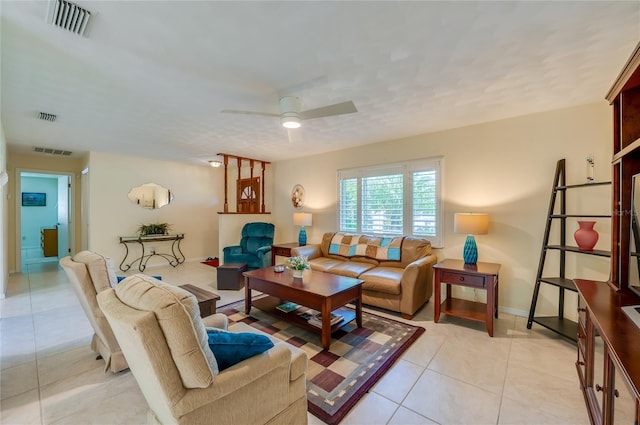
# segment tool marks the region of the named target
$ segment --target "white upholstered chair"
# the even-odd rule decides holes
[[[205,325],[200,317],[196,297],[179,287],[166,284],[151,277],[139,274],[128,277],[116,287],[99,293],[98,302],[126,356],[131,370],[150,407],[148,423],[177,424],[307,424],[306,378],[307,356],[303,350],[281,341],[265,351],[220,371],[209,345]],[[230,332],[259,332],[243,323],[238,323],[231,328]]]
[[[116,278],[111,266],[110,261],[101,255],[90,251],[82,251],[72,257],[68,256],[61,259],[60,263],[66,274],[94,331],[90,348],[105,360],[105,371],[118,372],[128,368],[127,362],[113,333],[109,324],[97,303],[96,297],[98,293],[111,288],[116,284]]]

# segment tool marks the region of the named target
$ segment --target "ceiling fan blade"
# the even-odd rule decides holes
[[[219,112],[224,113],[233,114],[254,115],[264,116],[275,117],[280,117],[280,114],[269,113],[263,112],[238,110],[226,109]]]
[[[349,101],[340,103],[326,106],[302,112],[299,113],[299,117],[304,120],[309,119],[332,116],[353,113],[357,112],[357,109],[352,101]]]

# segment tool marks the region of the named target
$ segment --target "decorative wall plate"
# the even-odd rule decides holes
[[[296,184],[293,188],[291,194],[291,198],[294,209],[295,208],[299,209],[303,207],[304,203],[305,191],[303,187],[299,184]]]

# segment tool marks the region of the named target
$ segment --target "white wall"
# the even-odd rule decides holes
[[[22,239],[21,246],[24,248],[38,248],[41,244],[41,227],[54,228],[58,220],[58,179],[53,177],[28,177],[24,176],[21,181],[21,189],[23,193],[27,192],[46,193],[46,206],[21,206],[21,229]]]
[[[92,152],[89,157],[89,194],[88,211],[89,235],[88,239],[89,249],[113,258],[117,266],[126,254],[124,248],[119,242],[118,236],[135,235],[138,227],[142,224],[165,222],[171,224],[171,233],[186,233],[181,248],[188,261],[216,256],[218,252],[218,212],[222,210],[224,200],[223,191],[223,170],[204,165],[200,166],[174,162]],[[127,195],[131,188],[145,183],[156,183],[172,191],[174,198],[171,204],[155,210],[144,209],[130,202]],[[166,264],[165,260],[155,258],[148,264]],[[158,251],[162,249],[170,249],[170,245],[158,245]]]
[[[0,298],[4,298],[6,294],[8,279],[8,246],[9,242],[8,233],[8,202],[6,202],[8,191],[8,184],[0,187]],[[6,155],[6,143],[2,123],[0,120],[0,173],[7,172]]]
[[[596,160],[595,180],[610,180],[612,149],[612,112],[606,101],[600,103],[541,113],[339,151],[307,158],[277,162],[274,167],[274,222],[278,230],[276,242],[296,241],[298,229],[292,223],[293,208],[289,198],[294,184],[301,184],[307,193],[304,211],[313,213],[313,226],[306,229],[310,242],[319,242],[323,233],[337,230],[337,187],[336,172],[340,169],[440,156],[444,157],[443,189],[444,203],[445,247],[436,251],[439,258],[461,258],[465,235],[453,234],[453,215],[457,212],[485,212],[490,214],[490,234],[476,237],[479,249],[479,261],[501,263],[499,301],[502,310],[527,315],[533,291],[556,163],[561,158],[567,158],[567,184],[586,182],[586,156],[591,153]],[[578,189],[585,192],[570,192],[568,206],[582,212],[606,214],[612,209],[610,185],[602,188]],[[607,280],[609,273],[609,259],[567,254],[567,277],[581,277]],[[538,313],[555,314],[557,292],[555,288],[542,288]],[[600,240],[595,249],[610,249],[610,219],[599,219],[595,227],[600,233]],[[558,275],[551,267],[558,262],[551,252],[547,275]],[[574,299],[568,294],[567,314],[572,316]],[[467,297],[483,299],[483,291],[466,293]],[[578,226],[570,223],[571,235]],[[304,143],[314,143],[309,136]]]

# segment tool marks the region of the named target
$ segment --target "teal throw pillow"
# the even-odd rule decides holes
[[[228,332],[207,328],[208,340],[208,344],[214,355],[220,371],[225,369],[248,358],[266,351],[274,346],[273,342],[266,336],[252,333],[236,333]]]

